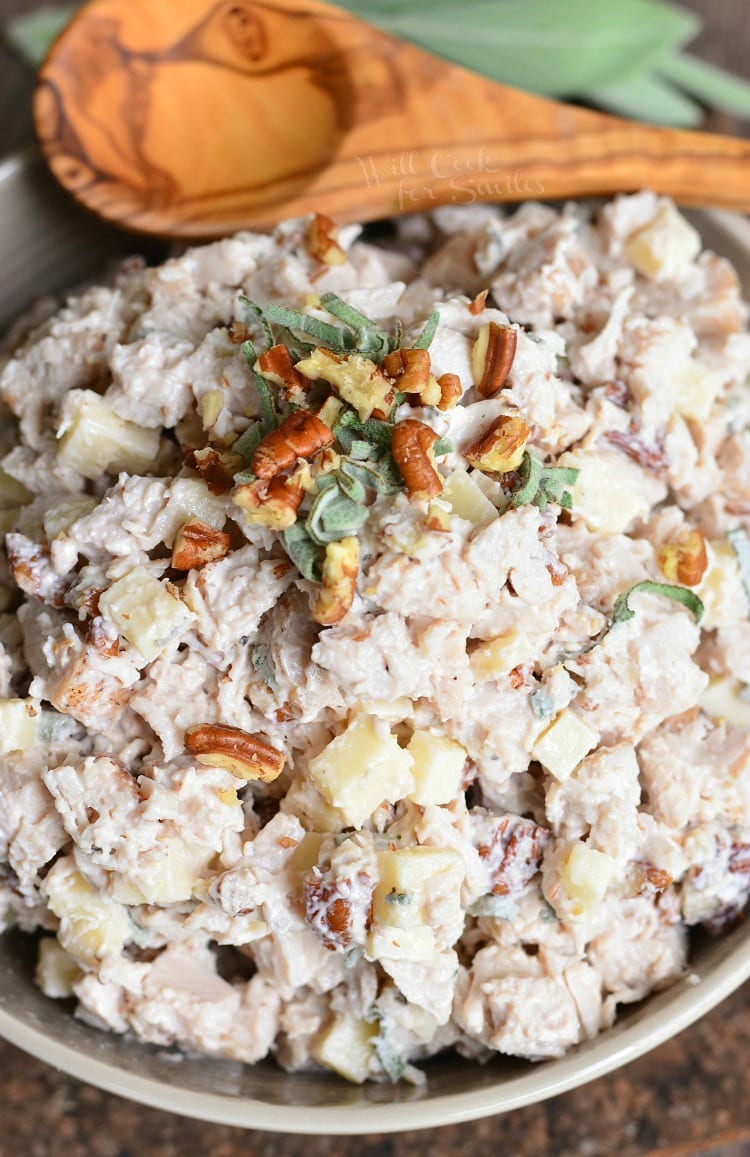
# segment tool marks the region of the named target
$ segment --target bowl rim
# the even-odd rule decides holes
[[[0,1008],[0,1037],[29,1054],[71,1076],[103,1090],[150,1107],[215,1124],[300,1135],[355,1135],[369,1133],[393,1133],[461,1123],[510,1111],[565,1093],[627,1064],[661,1044],[701,1018],[750,978],[750,925],[727,945],[723,954],[717,942],[718,964],[710,959],[705,962],[705,976],[701,975],[702,962],[695,962],[691,972],[659,996],[659,1006],[649,1013],[644,1002],[643,1013],[617,1025],[573,1052],[477,1090],[442,1095],[431,1100],[364,1105],[279,1106],[244,1097],[179,1088],[164,1081],[122,1069],[112,1062],[89,1056],[53,1037],[6,1009]],[[750,258],[750,221],[736,213],[720,210],[700,210],[689,213],[698,222],[710,223]],[[0,187],[30,174],[39,164],[39,153],[31,148],[0,159]]]

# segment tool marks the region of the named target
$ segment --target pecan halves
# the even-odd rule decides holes
[[[697,586],[701,581],[708,566],[708,558],[705,541],[700,532],[696,530],[690,530],[682,533],[675,542],[664,544],[659,549],[657,558],[661,571],[668,580],[688,587]]]
[[[172,554],[172,567],[177,570],[186,571],[200,568],[210,562],[224,558],[229,551],[231,541],[229,535],[214,528],[196,518],[191,518],[186,521],[176,534]]]
[[[201,764],[224,769],[243,780],[261,780],[267,783],[273,782],[282,772],[285,762],[284,754],[256,736],[235,727],[218,724],[201,724],[188,729],[185,734],[185,747]]]
[[[425,500],[437,497],[443,490],[442,481],[433,463],[430,451],[439,437],[432,428],[415,419],[406,419],[395,426],[393,433],[391,446],[393,457],[404,481],[409,497],[418,500]]]
[[[310,383],[297,371],[289,350],[284,344],[278,344],[263,352],[258,359],[255,369],[269,381],[277,386],[290,400],[299,401],[305,394]]]
[[[332,431],[310,411],[297,410],[284,419],[281,424],[262,439],[252,457],[251,469],[258,478],[267,480],[275,477],[293,466],[298,458],[307,459],[313,457],[317,452],[333,443],[334,439]]]
[[[464,450],[464,455],[473,466],[485,472],[507,473],[517,469],[521,465],[528,440],[531,434],[531,429],[521,417],[501,414],[484,434]]]
[[[342,620],[351,607],[354,598],[359,570],[359,539],[351,536],[327,545],[322,568],[322,584],[316,595],[311,608],[312,619],[319,624],[325,626],[334,625]]]
[[[324,264],[331,266],[344,264],[346,260],[346,254],[339,244],[337,238],[337,228],[334,222],[328,217],[316,212],[307,231],[307,248],[311,256]]]
[[[411,348],[400,348],[387,355],[382,364],[382,371],[394,384],[399,391],[418,398],[424,405],[438,405],[442,396],[440,385],[431,373],[431,361],[429,352],[425,349]]]
[[[492,398],[503,388],[512,367],[517,347],[517,332],[509,326],[501,326],[493,321],[481,328],[472,351],[472,366],[475,384],[480,395],[486,399]]]
[[[247,522],[253,525],[261,525],[277,531],[286,530],[294,524],[305,493],[302,477],[296,473],[288,477],[278,476],[267,481],[261,479],[254,482],[237,486],[232,494],[232,502],[241,508],[245,514]]]

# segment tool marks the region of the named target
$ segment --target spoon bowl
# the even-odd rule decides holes
[[[649,126],[538,98],[484,79],[373,28],[340,9],[312,0],[91,0],[58,39],[41,70],[35,100],[35,119],[41,146],[57,179],[87,208],[127,229],[168,237],[211,238],[249,227],[266,228],[289,216],[320,211],[342,222],[374,219],[446,204],[587,196],[651,187],[684,203],[750,209],[750,141]]]

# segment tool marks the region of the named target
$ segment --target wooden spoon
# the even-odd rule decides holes
[[[54,46],[40,73],[34,115],[41,145],[58,180],[92,211],[128,229],[170,237],[213,237],[248,227],[267,227],[288,216],[317,210],[342,222],[373,219],[443,204],[586,196],[650,187],[684,203],[750,209],[750,141],[646,126],[534,97],[489,81],[384,34],[339,9],[314,0],[94,0],[83,8]]]

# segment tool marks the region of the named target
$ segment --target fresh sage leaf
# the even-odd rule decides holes
[[[360,529],[367,517],[367,509],[347,496],[336,481],[336,485],[329,485],[319,493],[307,518],[305,525],[308,534],[314,543],[323,546],[354,534]]]
[[[286,552],[303,577],[312,582],[317,583],[321,582],[323,560],[325,552],[321,545],[313,540],[302,523],[298,522],[291,527],[281,533],[280,537]]]
[[[273,392],[269,384],[263,376],[256,371],[255,366],[257,359],[256,351],[251,341],[245,341],[241,347],[241,351],[248,365],[259,397],[261,408],[261,417],[260,422],[262,431],[264,435],[275,429],[279,421],[275,406]]]
[[[613,624],[629,621],[634,617],[635,613],[629,605],[629,599],[635,593],[647,593],[666,597],[680,604],[690,610],[699,624],[704,614],[704,605],[700,598],[691,590],[683,587],[646,580],[634,585],[628,590],[619,595],[615,603],[612,618]]]
[[[440,315],[437,310],[432,312],[420,335],[415,342],[413,348],[428,350],[435,336],[440,320]]]
[[[277,689],[274,664],[267,646],[263,644],[257,644],[252,648],[251,655],[251,663],[254,669],[262,680],[272,691]]]
[[[263,331],[264,337],[268,348],[271,348],[274,344],[273,332],[262,307],[243,294],[240,294],[239,300],[242,305],[252,314],[254,319],[258,321]]]

